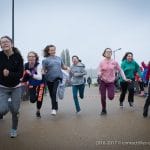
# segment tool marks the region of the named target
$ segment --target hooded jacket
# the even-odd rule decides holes
[[[2,52],[1,50],[0,55],[0,85],[7,87],[13,87],[17,86],[20,82],[20,79],[23,75],[23,59],[19,52],[18,52],[16,48],[13,48],[13,52],[14,52],[11,56],[7,57],[3,50]],[[4,69],[8,69],[9,70],[9,74],[6,78],[3,74],[3,71]]]
[[[85,65],[83,63],[79,62],[79,63],[75,65],[73,64],[70,69],[70,73],[71,83],[73,85],[79,85],[84,84],[85,80],[84,82],[84,75],[86,75],[87,74],[85,70]]]

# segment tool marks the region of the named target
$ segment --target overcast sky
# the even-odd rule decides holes
[[[57,51],[57,55],[59,55],[63,49],[70,49],[70,55],[78,55],[87,68],[96,68],[102,58],[102,53],[105,48],[110,47],[113,51],[119,48],[123,48],[121,50],[116,52],[116,60],[120,63],[121,59],[125,53],[125,52],[130,51],[134,53],[134,57],[139,63],[144,60],[147,63],[150,59],[150,0],[15,0],[15,46],[20,49],[25,60],[27,53],[31,50],[37,51],[41,57],[42,55],[42,50],[47,44],[52,44],[56,45]],[[11,16],[12,0],[0,0],[0,36],[7,35],[11,36]]]

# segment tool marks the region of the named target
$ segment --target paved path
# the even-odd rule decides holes
[[[51,107],[49,97],[45,95],[43,106],[41,112],[42,118],[38,120],[35,116],[35,105],[31,104],[27,101],[22,102],[18,132],[18,137],[14,139],[9,138],[8,133],[10,126],[10,114],[6,115],[3,120],[0,120],[0,150],[100,150],[98,149],[105,150],[150,150],[150,117],[146,118],[142,118],[142,114],[144,99],[145,98],[135,97],[135,108],[130,108],[126,100],[124,104],[125,106],[122,110],[119,106],[118,99],[119,94],[116,94],[114,101],[107,101],[107,109],[108,113],[107,116],[99,116],[101,109],[100,100],[97,87],[90,88],[86,87],[85,95],[85,99],[81,100],[80,101],[82,112],[78,115],[75,114],[74,104],[72,98],[71,92],[71,88],[66,88],[66,95],[64,99],[59,101],[59,110],[57,116],[54,117],[50,115],[51,110],[50,109]]]

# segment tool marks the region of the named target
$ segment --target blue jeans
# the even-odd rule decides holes
[[[10,109],[10,111],[12,114],[12,129],[17,129],[18,125],[18,115],[20,107],[22,90],[22,87],[13,88],[9,87],[11,88],[6,88],[0,87],[0,115],[5,115]],[[11,102],[8,102],[8,99],[11,98]]]
[[[72,87],[73,97],[76,109],[77,113],[78,112],[81,110],[80,107],[78,99],[78,92],[79,90],[79,95],[82,100],[84,97],[84,92],[85,84],[80,84],[82,85],[73,85]]]

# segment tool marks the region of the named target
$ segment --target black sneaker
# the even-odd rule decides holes
[[[147,117],[148,115],[148,109],[145,109],[144,107],[143,116],[143,117]]]
[[[133,107],[133,102],[129,102],[130,107]]]
[[[123,102],[120,102],[120,107],[123,107]]]
[[[41,118],[40,112],[38,110],[36,113],[36,117]]]
[[[107,113],[107,112],[104,108],[101,113],[101,115],[106,115]]]
[[[3,115],[0,115],[0,119],[3,119]]]

